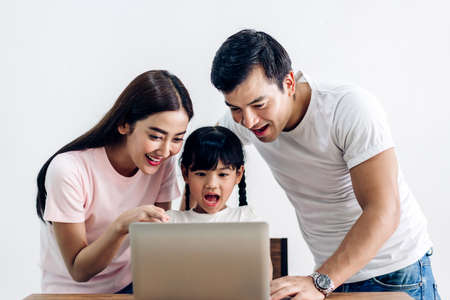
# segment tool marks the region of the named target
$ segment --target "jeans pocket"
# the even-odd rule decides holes
[[[399,270],[386,274],[372,278],[373,282],[388,291],[404,291],[416,289],[421,287],[423,283],[422,282],[420,264],[416,262],[416,263]]]

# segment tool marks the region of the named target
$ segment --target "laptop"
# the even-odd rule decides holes
[[[231,300],[235,299],[256,300],[265,300],[270,298],[270,269],[269,265],[270,243],[268,232],[268,224],[261,222],[250,222],[248,223],[187,223],[181,224],[163,223],[132,223],[129,228],[130,234],[134,299],[139,300],[156,300],[160,299],[169,300],[173,299],[180,300],[194,299],[199,300]]]

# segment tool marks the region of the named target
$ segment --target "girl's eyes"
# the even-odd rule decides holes
[[[194,172],[194,175],[199,176],[201,177],[206,176],[207,173],[205,172]],[[229,176],[229,173],[219,173],[219,175],[218,173],[219,177],[224,177]]]
[[[241,109],[237,107],[236,107],[230,107],[231,112],[232,111],[237,111]]]
[[[177,143],[182,143],[184,139],[185,138],[174,138],[174,142]]]

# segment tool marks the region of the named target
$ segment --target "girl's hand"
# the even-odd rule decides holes
[[[169,221],[169,216],[166,214],[164,209],[153,205],[144,205],[127,211],[121,214],[114,222],[116,230],[119,234],[124,235],[128,233],[128,228],[130,223],[137,222],[155,222],[160,223]]]

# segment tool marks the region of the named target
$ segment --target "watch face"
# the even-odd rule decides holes
[[[319,287],[324,290],[328,289],[330,287],[331,283],[331,282],[330,278],[326,275],[320,274],[317,278],[316,282]]]

